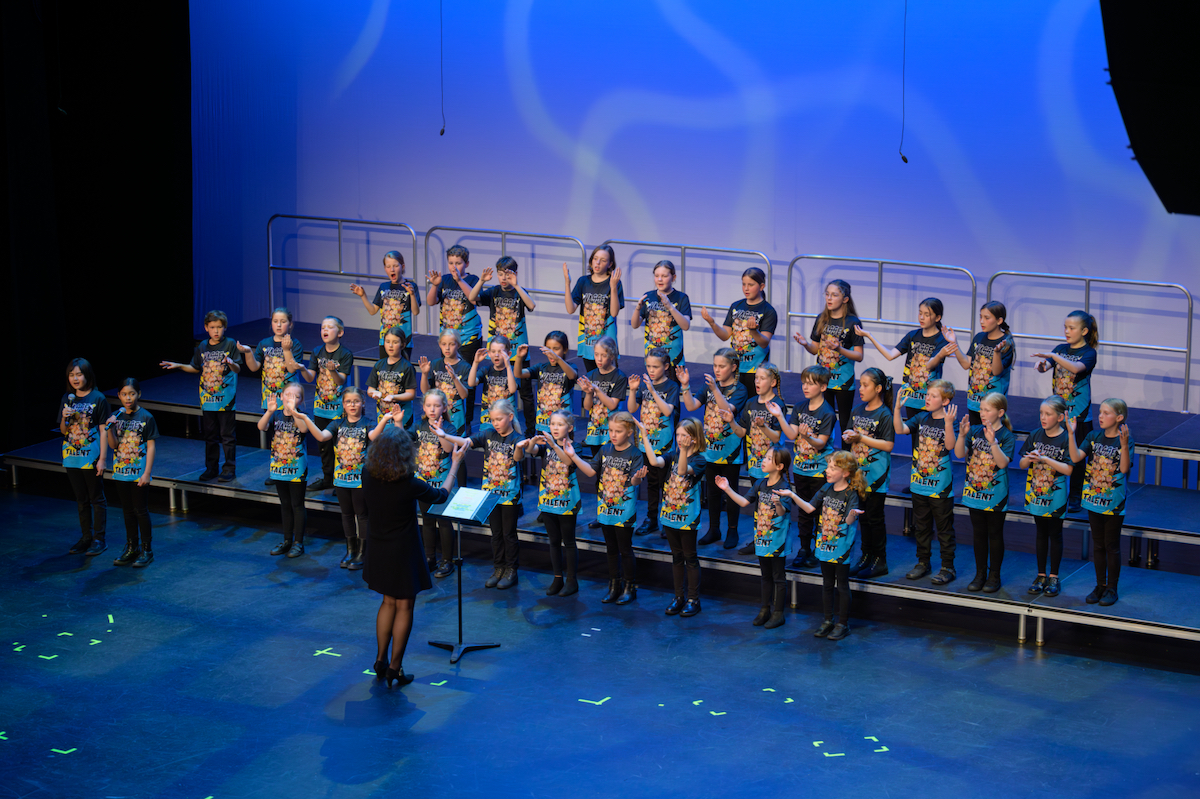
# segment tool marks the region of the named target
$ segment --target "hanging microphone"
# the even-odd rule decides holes
[[[906,156],[901,152],[900,155],[901,157],[903,162],[907,164],[908,160]]]
[[[439,137],[440,136],[444,135],[445,131],[445,127],[443,126],[440,131],[439,133]]]

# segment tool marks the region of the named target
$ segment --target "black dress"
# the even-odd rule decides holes
[[[362,483],[370,525],[363,579],[373,591],[396,598],[415,598],[417,593],[432,587],[417,521],[417,502],[438,504],[447,501],[450,493],[439,487],[433,487],[414,475],[395,481],[381,481],[363,470]]]

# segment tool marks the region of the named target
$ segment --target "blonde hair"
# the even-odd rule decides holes
[[[756,372],[760,370],[766,371],[773,377],[774,381],[773,391],[777,394],[781,391],[781,373],[779,368],[773,363],[768,361],[762,363],[756,368]]]
[[[445,417],[450,405],[447,395],[440,389],[434,388],[424,394],[422,398],[422,407],[424,407],[425,400],[432,398],[439,398],[442,404],[442,412],[443,418]]]
[[[683,429],[693,440],[695,444],[697,453],[706,451],[707,447],[707,441],[704,435],[702,424],[697,418],[686,418],[681,421],[678,426]]]
[[[453,338],[456,344],[461,347],[461,336],[457,330],[453,328],[443,328],[440,333],[438,339],[439,343],[443,338],[450,336],[449,337]]]
[[[837,450],[828,457],[828,463],[843,471],[850,486],[860,497],[864,497],[868,492],[868,487],[857,460],[851,453],[843,450]]]
[[[943,399],[947,402],[952,401],[956,393],[954,385],[951,381],[943,379],[938,379],[930,382],[927,387],[926,392],[936,390]]]
[[[622,424],[626,426],[631,435],[637,433],[637,427],[633,415],[626,411],[619,411],[609,416],[608,421],[610,431],[613,424]]]
[[[497,414],[506,415],[512,418],[513,429],[518,432],[522,432],[515,412],[515,408],[514,404],[510,398],[504,398],[493,401],[489,408],[489,417],[494,418]]]
[[[1008,405],[1005,395],[999,392],[990,392],[979,401],[981,406],[985,404],[992,408],[1003,412],[1005,414],[1000,418],[1003,424],[1010,432],[1014,431],[1012,425],[1007,413]]]
[[[303,402],[305,398],[305,391],[303,386],[298,382],[292,382],[287,385],[278,393],[281,398],[287,391],[294,390],[298,392],[298,403]]]
[[[1128,405],[1123,399],[1117,398],[1109,398],[1102,401],[1100,405],[1108,405],[1116,415],[1123,417],[1128,420]]]

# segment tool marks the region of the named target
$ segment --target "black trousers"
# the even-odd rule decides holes
[[[1086,472],[1085,463],[1075,464],[1069,479],[1069,502],[1074,503],[1080,503]],[[1075,441],[1078,448],[1086,437],[1093,429],[1093,422],[1076,421]]]
[[[657,527],[659,523],[659,513],[664,487],[670,476],[670,466],[665,457],[662,467],[647,466],[647,476],[646,480],[647,492],[647,518],[653,527]]]
[[[839,422],[838,436],[848,430],[856,393],[853,388],[849,389],[837,389],[827,388],[824,392],[824,398],[835,411]],[[840,448],[846,450],[850,450],[850,445],[839,438]]]
[[[717,476],[726,476],[732,489],[737,490],[741,466],[740,464],[723,464],[707,463],[705,470],[705,478],[707,485],[709,525],[709,534],[719,530],[721,512],[724,507],[727,520],[727,534],[736,537],[740,512],[740,507],[726,496],[723,490],[717,487],[716,480]]]
[[[595,360],[585,358],[581,358],[585,366],[585,370],[583,374],[585,375],[589,373],[597,368]]]
[[[623,578],[631,582],[636,581],[636,563],[633,548],[633,528],[629,526],[622,526],[602,525],[602,530],[605,542],[609,576],[610,580],[617,580]]]
[[[1034,517],[1036,532],[1036,554],[1039,575],[1057,575],[1059,570],[1063,551],[1063,518],[1038,516]]]
[[[347,540],[352,540],[356,537],[366,540],[368,533],[368,515],[364,493],[362,488],[335,487],[334,491],[338,500],[342,526],[344,535]]]
[[[327,484],[332,484],[334,474],[336,441],[332,438],[328,441],[318,442],[318,449],[321,461],[323,479]],[[320,430],[324,430],[336,420],[322,417],[310,416],[312,420]]]
[[[982,424],[982,420],[979,411],[975,410],[968,410],[968,415],[970,426],[977,426]]]
[[[774,612],[783,612],[786,593],[786,558],[782,555],[772,557],[758,556],[758,562],[760,570],[760,586],[761,604],[763,608],[772,608]]]
[[[746,389],[750,397],[756,396],[757,392],[755,386],[755,381],[756,371],[752,371],[748,372],[739,372],[739,380]]]
[[[533,382],[531,378],[522,378],[518,381],[518,394],[520,401],[522,416],[525,425],[524,430],[527,436],[532,435],[536,428],[537,409],[533,387]]]
[[[97,475],[95,470],[67,467],[66,471],[68,480],[77,503],[80,528],[83,537],[91,537],[104,540],[106,531],[107,505],[102,480]]]
[[[304,504],[306,484],[303,479],[295,482],[274,481],[281,508],[283,532],[286,540],[302,544],[307,520],[307,511]]]
[[[977,575],[999,575],[1004,555],[1004,528],[1006,511],[992,511],[970,508],[969,515],[973,529],[973,544]]]
[[[151,522],[148,511],[147,500],[148,487],[138,486],[136,481],[114,481],[117,493],[123,512],[127,543],[137,546],[139,542],[144,549],[151,549]]]
[[[813,543],[816,520],[815,515],[806,512],[801,508],[797,508],[798,518],[797,524],[798,538],[800,542],[800,551],[804,553],[811,553],[813,549]],[[810,501],[826,482],[824,476],[804,476],[793,473],[794,489],[796,494],[806,501]]]
[[[885,515],[886,492],[870,492],[860,500],[859,507],[864,511],[859,520],[862,539],[861,549],[864,556],[886,558],[886,549],[887,537]]]
[[[851,598],[849,586],[849,563],[841,563],[821,562],[823,605],[824,618],[828,621],[834,619],[834,602],[836,593],[837,605],[837,621],[843,624],[847,624]]]
[[[697,530],[687,531],[665,526],[664,530],[671,550],[673,580],[675,596],[682,597],[686,594],[687,599],[698,600],[700,587],[700,565],[697,553]]]
[[[467,385],[464,377],[463,382],[469,394],[464,400],[464,409],[465,427],[464,436],[469,436],[472,424],[475,418],[475,407],[477,400],[477,389]],[[475,355],[483,345],[482,337],[474,343],[460,347],[459,356],[469,365],[473,364]]]
[[[494,567],[499,568],[517,569],[518,565],[518,546],[517,523],[523,512],[521,504],[513,505],[497,505],[490,514],[489,519]]]
[[[1115,590],[1118,584],[1121,565],[1121,531],[1124,520],[1124,515],[1106,515],[1089,511],[1089,520],[1093,543],[1093,561],[1096,574],[1096,584]]]
[[[220,452],[224,450],[225,466],[226,470],[233,472],[236,464],[236,414],[234,410],[222,410],[218,411],[204,410],[201,416],[202,434],[205,440],[205,471],[214,472],[218,471]]]
[[[929,562],[931,558],[934,527],[936,527],[942,565],[953,567],[956,547],[953,507],[953,498],[935,498],[912,493],[913,519],[913,533],[916,540],[918,561]]]
[[[577,514],[556,514],[544,512],[541,517],[549,538],[549,553],[553,574],[558,577],[564,574],[564,548],[567,568],[566,573],[570,576],[574,576],[577,551],[576,530]]]
[[[424,503],[419,503],[419,508],[422,515],[421,522],[421,535],[425,554],[427,559],[432,561],[436,558],[440,547],[440,559],[450,561],[454,556],[454,533],[453,522],[448,517],[433,517],[427,511],[430,506]]]

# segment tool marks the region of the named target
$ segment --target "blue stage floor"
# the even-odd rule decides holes
[[[119,509],[110,509],[109,551],[93,560],[64,554],[77,535],[73,502],[7,490],[0,497],[0,621],[6,641],[0,690],[0,782],[9,796],[128,797],[727,796],[829,795],[838,797],[1107,796],[1195,797],[1200,791],[1194,721],[1200,711],[1197,645],[1125,636],[1122,654],[1097,658],[1012,643],[1011,635],[960,633],[917,620],[895,623],[897,600],[859,596],[855,606],[868,615],[845,641],[831,643],[810,637],[819,616],[807,606],[774,631],[750,626],[757,603],[705,595],[703,612],[692,620],[665,617],[666,592],[642,588],[634,605],[601,606],[601,558],[589,554],[580,595],[563,599],[543,596],[548,574],[526,569],[517,588],[506,592],[482,589],[485,566],[467,562],[466,640],[501,642],[503,648],[467,654],[455,667],[426,640],[455,638],[454,577],[421,596],[406,666],[417,682],[389,691],[371,678],[376,600],[357,575],[336,568],[337,542],[315,539],[307,557],[290,560],[265,555],[277,536],[272,507],[238,502],[235,515],[154,513],[156,562],[145,570],[113,568],[121,526]]]

